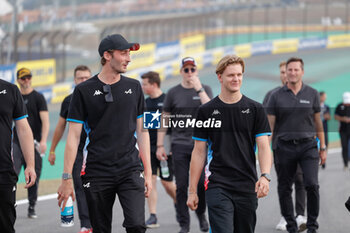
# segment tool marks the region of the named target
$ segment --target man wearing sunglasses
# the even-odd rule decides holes
[[[197,110],[201,105],[207,103],[212,97],[212,91],[210,87],[201,84],[198,75],[197,65],[193,57],[186,57],[182,59],[180,73],[182,77],[181,83],[170,89],[164,101],[163,113],[163,119],[170,119],[164,116],[181,116],[170,120],[178,121],[186,120],[194,118]],[[189,211],[186,204],[187,196],[189,173],[189,166],[194,142],[192,138],[192,128],[172,127],[171,140],[173,158],[177,189],[176,194],[177,206],[176,210],[179,217],[179,223],[181,228],[180,233],[185,233],[189,232],[190,220]],[[199,222],[201,231],[205,232],[208,231],[208,223],[205,214],[206,207],[204,189],[204,172],[203,172],[198,186],[199,206],[196,212]],[[157,147],[157,158],[161,160],[168,159],[164,149],[164,144],[165,130],[158,130]]]
[[[83,188],[81,180],[80,173],[82,169],[83,159],[83,150],[86,140],[86,135],[85,131],[82,131],[79,145],[75,162],[74,163],[72,177],[73,177],[75,194],[76,194],[77,204],[79,217],[81,225],[80,233],[91,233],[92,231],[85,194]],[[57,145],[62,137],[65,130],[66,125],[66,121],[68,114],[68,110],[72,97],[72,93],[63,100],[61,107],[60,116],[54,132],[50,149],[48,160],[52,166],[53,164],[54,166],[56,157],[55,150]],[[75,68],[74,73],[74,82],[76,86],[83,82],[87,80],[91,77],[91,71],[86,65],[80,65]]]
[[[42,158],[45,154],[46,149],[47,145],[47,139],[49,131],[49,116],[47,104],[44,96],[40,93],[33,89],[31,81],[32,81],[32,75],[31,71],[27,68],[22,68],[17,71],[17,81],[19,85],[22,96],[28,112],[28,121],[33,133],[35,146],[35,171],[37,175],[35,184],[28,189],[28,198],[29,202],[28,213],[28,218],[37,218],[37,215],[35,209],[38,193],[39,180],[40,178],[42,167]],[[22,166],[26,167],[26,162],[25,162],[16,131],[15,130],[13,147],[14,165],[17,175],[19,175]]]
[[[139,49],[140,45],[136,43],[130,43],[119,34],[106,36],[101,42],[98,50],[101,57],[102,69],[100,73],[79,85],[75,88],[69,109],[67,120],[70,123],[65,151],[64,167],[61,185],[58,190],[58,203],[64,209],[69,195],[74,199],[74,194],[72,182],[72,171],[80,139],[82,128],[86,131],[87,137],[83,152],[82,181],[88,205],[90,219],[94,233],[111,233],[111,229],[113,205],[117,194],[123,210],[125,218],[123,224],[127,232],[142,233],[146,231],[145,222],[145,196],[148,197],[152,187],[152,173],[150,161],[150,141],[148,131],[143,129],[144,96],[139,81],[123,76],[130,61],[130,51],[135,51]],[[135,147],[137,141],[139,150]]]

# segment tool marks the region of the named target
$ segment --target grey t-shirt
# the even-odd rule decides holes
[[[320,104],[318,91],[303,83],[300,91],[295,95],[286,85],[272,94],[268,102],[267,113],[276,117],[274,131],[275,137],[284,140],[289,140],[313,137],[316,135],[316,131],[314,121],[314,114],[320,112]],[[273,145],[273,149],[275,149],[275,145]]]
[[[197,115],[197,111],[201,103],[200,99],[199,94],[197,94],[194,88],[186,89],[180,84],[169,90],[164,101],[163,111],[171,113],[171,118],[169,122],[171,124],[171,143],[174,144],[188,145],[191,146],[194,144],[192,137],[193,129],[192,127],[186,127],[186,124]],[[210,99],[214,98],[210,87],[206,85],[202,85]],[[182,121],[185,123],[184,128],[178,123]]]

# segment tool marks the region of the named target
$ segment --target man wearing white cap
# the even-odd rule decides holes
[[[342,154],[344,166],[345,171],[348,167],[348,161],[349,159],[348,154],[349,150],[350,130],[350,92],[345,92],[343,95],[343,102],[339,104],[336,108],[335,113],[335,119],[339,121],[340,122],[340,126],[339,131],[341,140],[342,150]]]

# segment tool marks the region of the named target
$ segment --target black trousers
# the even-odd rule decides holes
[[[227,190],[217,187],[219,188],[211,188],[206,191],[206,197],[208,208],[209,218],[211,230],[212,233],[254,233],[255,228],[256,224],[256,210],[258,205],[258,201],[255,193],[250,194],[248,193],[242,193],[234,192]]]
[[[303,175],[302,170],[299,164],[298,163],[296,174],[294,179],[295,195],[295,209],[297,217],[299,215],[305,216],[305,209],[306,191],[304,185],[303,179]],[[275,154],[277,153],[274,150],[274,158],[275,168],[277,176],[278,177],[279,170],[278,162]]]
[[[111,233],[112,213],[114,203],[117,193],[121,205],[123,209],[124,219],[123,226],[126,230],[127,233],[143,233],[146,231],[145,222],[145,200],[144,191],[145,191],[143,174],[139,171],[135,171],[131,172],[127,172],[120,176],[103,178],[100,177],[86,178],[82,176],[83,185],[89,210],[90,219],[93,230],[94,233]]]
[[[11,185],[0,185],[0,232],[3,233],[14,233],[15,231],[14,226],[16,218],[15,201],[15,192],[16,188],[15,184]]]
[[[176,211],[179,218],[179,223],[181,227],[189,228],[190,224],[190,219],[189,210],[187,204],[189,180],[189,168],[191,159],[191,155],[193,147],[191,146],[186,146],[177,144],[173,144],[171,148],[172,148],[174,166],[176,181],[176,187],[177,185],[176,194],[177,206]],[[205,197],[204,180],[204,168],[198,183],[197,192],[199,199],[198,207],[196,211],[197,216],[200,216],[205,213],[206,207]]]
[[[348,163],[349,157],[348,152],[349,154],[349,145],[350,135],[346,134],[348,133],[340,132],[341,144],[342,148],[342,152],[343,162],[345,167],[348,167]]]
[[[37,200],[38,194],[39,181],[40,179],[42,167],[42,159],[39,153],[35,149],[35,171],[37,176],[35,184],[29,188],[28,189],[28,197],[29,205],[31,206],[35,206]],[[18,142],[14,142],[13,145],[13,154],[14,166],[16,174],[19,175],[21,169],[23,165],[25,170],[26,164],[20,147]]]
[[[88,207],[84,191],[80,174],[81,172],[83,161],[83,153],[82,151],[78,151],[75,162],[73,168],[72,174],[74,183],[74,187],[76,198],[77,203],[78,211],[81,227],[90,228],[91,228],[91,225],[89,215]]]
[[[304,184],[307,194],[307,229],[318,229],[317,218],[319,214],[319,203],[320,199],[319,195],[318,174],[319,155],[318,153],[316,140],[312,140],[297,144],[280,140],[277,143],[276,153],[278,164],[280,170],[278,174],[278,190],[279,198],[282,214],[285,218],[287,222],[287,228],[288,232],[293,233],[297,232],[297,225],[293,209],[293,203],[291,195],[292,191],[292,187],[298,164],[300,165],[303,173]]]

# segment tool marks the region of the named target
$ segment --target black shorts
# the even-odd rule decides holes
[[[160,178],[165,181],[173,181],[174,172],[173,167],[172,157],[170,154],[168,157],[168,161],[167,159],[169,171],[169,177],[165,178],[163,178],[160,167],[160,162],[157,158],[156,153],[152,153],[151,151],[151,160],[152,174],[155,175],[159,175]],[[159,174],[158,172],[159,170]]]

